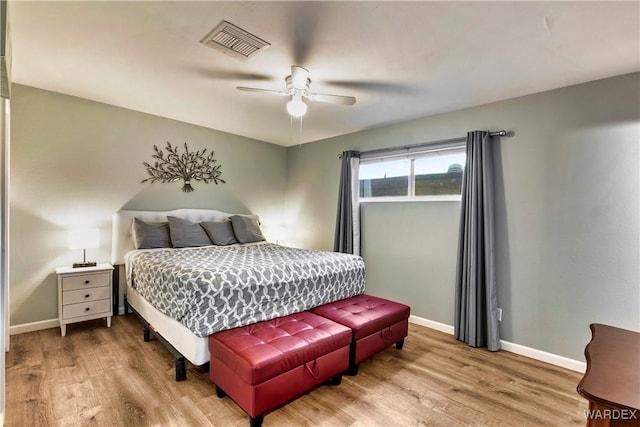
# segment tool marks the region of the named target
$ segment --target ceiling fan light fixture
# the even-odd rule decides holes
[[[235,88],[244,91],[265,93],[283,96],[291,97],[291,99],[287,104],[287,112],[293,117],[300,117],[306,114],[307,108],[307,104],[303,102],[303,98],[307,100],[327,103],[347,105],[352,105],[356,102],[356,98],[351,96],[338,95],[315,93],[310,92],[310,87],[311,81],[309,77],[309,71],[302,67],[293,65],[291,68],[291,74],[285,78],[286,90],[275,90],[238,86]]]
[[[296,117],[300,117],[306,114],[307,109],[307,105],[303,102],[300,96],[293,95],[291,100],[286,104],[287,111],[291,116]]]

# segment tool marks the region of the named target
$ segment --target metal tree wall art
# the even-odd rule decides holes
[[[191,185],[191,181],[202,181],[205,183],[213,182],[216,184],[226,182],[220,178],[221,172],[220,170],[221,166],[215,159],[213,150],[206,156],[207,148],[199,151],[190,152],[186,143],[184,144],[185,152],[181,154],[178,153],[178,147],[173,147],[170,142],[167,142],[166,150],[167,152],[166,157],[162,150],[155,145],[153,146],[155,153],[152,157],[157,160],[153,166],[146,162],[143,163],[150,177],[140,181],[143,183],[148,181],[165,183],[174,182],[181,179],[185,182],[182,191],[187,192],[191,192],[195,190]]]

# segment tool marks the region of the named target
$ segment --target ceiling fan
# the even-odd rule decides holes
[[[291,74],[285,78],[286,85],[286,89],[281,91],[256,88],[237,86],[237,90],[273,94],[281,96],[290,96],[291,100],[287,104],[287,110],[290,115],[294,117],[299,117],[305,115],[308,106],[303,102],[303,98],[312,101],[348,105],[353,105],[356,101],[355,97],[348,96],[314,93],[310,93],[310,87],[311,81],[309,77],[309,71],[301,66],[291,65]]]

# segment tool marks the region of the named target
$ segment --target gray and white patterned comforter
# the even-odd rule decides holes
[[[131,251],[125,258],[127,282],[158,310],[183,324],[197,336],[204,337],[221,330],[242,326],[310,309],[314,307],[364,293],[365,287],[365,267],[361,257],[347,254],[291,248],[269,243],[245,245],[212,246],[176,249],[157,249]]]

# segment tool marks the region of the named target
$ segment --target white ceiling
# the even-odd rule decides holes
[[[12,82],[67,94],[237,134],[285,146],[322,139],[365,129],[640,70],[640,2],[292,2],[46,1],[8,1],[13,45]],[[302,127],[301,140],[297,120],[293,125],[285,110],[286,98],[236,90],[236,85],[281,90],[293,63],[310,69],[313,92],[356,96],[355,106],[310,103]],[[245,63],[200,44],[200,40],[222,20],[230,21],[270,43],[270,47]]]

